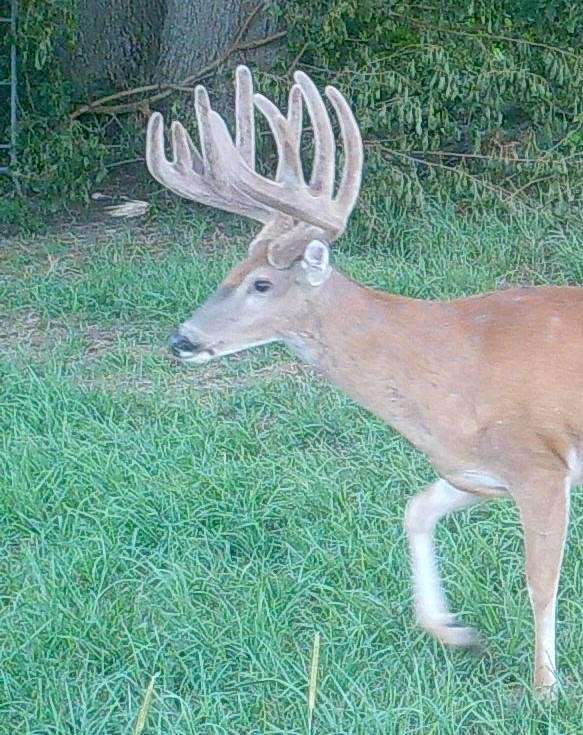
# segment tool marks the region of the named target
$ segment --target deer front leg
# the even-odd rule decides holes
[[[482,497],[457,489],[441,478],[425,488],[422,492],[411,499],[408,504],[405,517],[405,523],[410,551],[412,569],[416,618],[420,625],[444,644],[467,647],[476,646],[480,640],[479,634],[472,628],[459,623],[456,617],[449,612],[438,569],[435,551],[434,530],[437,523],[442,517],[451,512],[472,506],[484,500]]]
[[[554,482],[533,492],[533,487],[529,488],[528,494],[517,498],[523,529],[526,560],[526,580],[534,617],[535,635],[534,686],[537,693],[544,696],[554,694],[554,689],[557,682],[555,644],[556,605],[558,588],[568,524],[570,487],[570,481]]]

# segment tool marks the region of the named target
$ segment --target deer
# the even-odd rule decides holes
[[[166,157],[164,118],[154,111],[147,125],[146,162],[150,173],[159,183],[186,199],[250,218],[262,224],[243,261],[233,268],[216,290],[170,338],[170,350],[181,363],[197,365],[260,345],[279,341],[369,411],[393,427],[428,458],[438,478],[407,502],[405,526],[410,556],[416,622],[445,646],[470,647],[480,644],[480,633],[450,612],[439,569],[434,538],[435,526],[445,515],[495,499],[509,498],[517,504],[524,539],[526,582],[535,623],[533,685],[536,695],[555,697],[558,685],[555,644],[557,594],[567,531],[571,488],[583,480],[583,288],[545,286],[512,288],[446,301],[418,299],[365,287],[331,266],[330,248],[344,232],[359,195],[364,157],[360,130],[348,102],[337,88],[328,85],[324,92],[337,117],[343,153],[342,171],[336,184],[336,138],[327,108],[314,82],[303,71],[295,71],[286,114],[254,89],[250,69],[239,65],[235,75],[235,137],[212,106],[204,86],[196,86],[194,97],[199,143],[198,148],[180,122],[171,122],[172,159]],[[255,163],[255,108],[266,118],[278,152],[277,171],[272,179],[257,172]],[[300,151],[305,106],[313,132],[313,161],[306,181]]]

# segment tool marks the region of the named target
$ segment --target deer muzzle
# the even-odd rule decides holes
[[[202,342],[193,342],[187,337],[179,332],[176,332],[170,339],[169,346],[172,353],[181,360],[189,362],[204,362],[212,357],[214,353],[212,349],[208,347]]]

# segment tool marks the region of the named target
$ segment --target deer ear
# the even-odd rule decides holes
[[[302,267],[306,274],[308,282],[313,286],[319,286],[327,280],[331,272],[331,267],[329,263],[329,249],[326,244],[318,240],[312,240],[305,249],[302,261]]]

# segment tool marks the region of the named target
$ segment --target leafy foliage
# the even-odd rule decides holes
[[[322,83],[336,83],[353,102],[368,148],[370,190],[380,197],[398,199],[402,205],[419,205],[427,194],[453,193],[462,200],[501,201],[511,205],[549,205],[560,211],[581,198],[583,151],[582,110],[583,57],[579,52],[583,35],[583,5],[569,0],[542,1],[473,0],[467,4],[452,0],[426,5],[400,0],[328,0],[312,5],[308,14],[303,0],[294,0],[278,5],[281,21],[287,29],[291,56]]]
[[[91,184],[103,177],[105,149],[99,125],[95,122],[88,126],[69,119],[71,91],[65,75],[62,60],[64,46],[74,46],[76,39],[76,16],[77,0],[64,0],[40,3],[36,0],[22,0],[19,11],[17,37],[19,61],[19,100],[21,111],[19,118],[19,163],[17,175],[25,191],[32,194],[75,199],[84,199]]]

